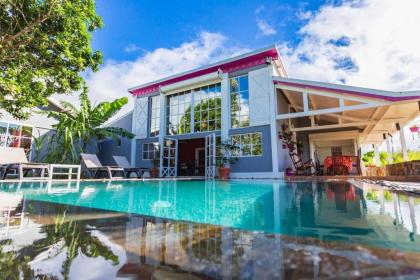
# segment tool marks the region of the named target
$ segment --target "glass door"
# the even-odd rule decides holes
[[[214,179],[216,171],[216,135],[214,133],[207,135],[205,138],[205,177],[209,179]]]
[[[163,140],[163,144],[161,148],[160,174],[161,177],[176,177],[177,175],[178,148],[178,140],[176,139],[164,137]]]

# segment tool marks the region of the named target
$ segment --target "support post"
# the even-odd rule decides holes
[[[270,127],[270,134],[272,158],[272,172],[274,179],[280,176],[278,147],[277,144],[278,139],[277,122],[276,117],[278,112],[277,103],[277,95],[276,88],[274,83],[270,82],[269,89],[269,95]],[[272,81],[273,73],[273,68],[269,66],[269,73],[270,81]]]
[[[401,147],[404,161],[408,161],[409,160],[407,151],[405,135],[404,130],[404,128],[399,126],[401,125],[398,123],[397,122],[396,127],[399,132]]]
[[[390,140],[388,135],[387,134],[383,134],[383,136],[386,142],[388,158],[387,157],[388,164],[392,164],[392,152]]]
[[[222,73],[221,90],[221,109],[222,113],[221,118],[221,139],[223,143],[229,139],[230,117],[230,90],[228,74],[224,73],[223,75]]]

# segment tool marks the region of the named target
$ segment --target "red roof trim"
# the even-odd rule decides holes
[[[228,62],[223,64],[213,66],[183,75],[167,80],[131,90],[130,89],[130,93],[134,96],[138,96],[159,91],[159,87],[169,85],[178,82],[190,79],[218,71],[220,69],[225,73],[229,73],[256,66],[261,65],[265,63],[267,57],[271,57],[274,61],[279,58],[278,51],[274,48],[267,51],[246,57],[233,61]]]
[[[337,93],[343,93],[355,95],[372,98],[381,99],[389,101],[394,101],[392,102],[399,101],[410,100],[419,99],[419,97],[417,96],[391,96],[374,94],[360,91],[351,90],[339,89],[335,89],[326,87],[311,85],[305,85],[298,83],[280,81],[274,80],[273,82],[276,84],[280,84],[294,86],[304,88],[310,88],[318,90],[322,90]]]

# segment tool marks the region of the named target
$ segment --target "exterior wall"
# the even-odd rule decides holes
[[[113,139],[108,139],[104,140],[99,143],[99,150],[98,152],[100,161],[104,165],[114,165],[116,164],[113,159],[113,155],[125,156],[130,162],[131,158],[131,147],[132,139],[122,138],[119,146]],[[118,119],[106,125],[108,127],[119,127],[129,131],[133,130],[132,129],[132,111]]]
[[[229,136],[237,134],[260,132],[262,133],[262,146],[263,152],[262,156],[239,157],[238,161],[234,163],[231,167],[232,172],[238,173],[247,172],[272,172],[272,158],[271,141],[270,128],[269,124],[264,126],[259,126],[243,128],[235,129],[230,129]]]
[[[231,135],[247,133],[262,132],[262,140],[263,156],[257,156],[241,157],[232,167],[232,172],[237,173],[243,173],[247,172],[252,173],[268,173],[273,172],[271,133],[270,120],[260,120],[261,124],[257,122],[258,125],[242,128],[231,129],[230,126],[230,117],[223,127],[223,119],[222,122],[222,131],[182,134],[184,135],[172,135],[168,137],[180,140],[198,138],[203,138],[209,134],[214,133],[218,136],[222,136],[223,129],[226,129],[226,135],[230,137]],[[134,165],[146,168],[151,167],[153,161],[149,160],[143,160],[142,156],[143,152],[143,144],[162,141],[163,135],[166,135],[166,117],[164,117],[165,123],[165,131],[162,131],[162,123],[161,126],[160,137],[149,137],[150,133],[150,121],[151,117],[150,106],[150,96],[160,95],[156,92],[140,96],[139,98],[148,98],[149,103],[147,113],[147,133],[144,133],[135,139],[135,146],[132,153],[135,158]],[[271,85],[271,74],[270,69],[271,65],[262,64],[260,65],[225,74],[225,80],[222,81],[222,96],[230,95],[229,88],[223,87],[223,83],[230,78],[247,74],[251,71],[257,71],[257,83],[263,80]],[[258,96],[267,103],[269,98],[264,99],[264,86],[256,89],[259,89]],[[223,104],[222,100],[222,112],[230,112],[230,102]],[[259,110],[264,110],[266,106],[253,106]],[[283,164],[281,171],[285,168],[288,164]],[[135,107],[133,116],[137,116]],[[161,111],[167,110],[161,106]],[[250,101],[253,93],[250,92]],[[267,97],[270,94],[267,89]],[[263,75],[267,75],[265,80]],[[166,104],[164,101],[160,104]],[[166,112],[160,116],[166,115]],[[263,69],[267,69],[266,73]],[[123,153],[127,153],[126,149]],[[143,111],[143,118],[145,116]]]
[[[38,114],[37,112],[43,110],[57,110],[57,106],[49,105],[47,106],[34,109],[34,113],[31,114],[27,120],[20,120],[16,119],[10,114],[5,111],[0,109],[0,121],[5,121],[7,122],[20,124],[33,126],[34,127],[32,136],[36,138],[43,135],[47,134],[47,133],[51,135],[55,133],[54,129],[51,127],[57,122],[55,119],[49,118],[45,115]],[[35,160],[34,157],[34,153],[31,152],[29,160],[31,161]],[[32,149],[34,146],[32,140]],[[46,147],[41,150],[47,150]]]

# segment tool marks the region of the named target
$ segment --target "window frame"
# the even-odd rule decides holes
[[[26,153],[29,151],[28,156],[30,156],[31,155],[32,145],[34,134],[35,126],[33,125],[27,124],[11,121],[0,119],[0,123],[4,123],[7,124],[5,133],[0,133],[0,136],[4,136],[5,138],[4,144],[0,144],[1,147],[22,148],[24,149]],[[19,134],[18,136],[9,134],[9,129],[10,125],[20,126]],[[10,137],[14,137],[18,138],[18,142],[17,147],[9,146],[7,145],[9,136]],[[30,127],[31,129],[31,135],[30,137],[26,136],[22,136],[23,128],[24,127]],[[24,139],[29,140],[30,144],[30,148],[28,149],[21,147],[22,139]]]
[[[155,159],[153,158],[144,158],[145,152],[148,155],[153,151],[153,154],[155,157],[157,153],[157,157],[156,158],[160,160],[160,147],[159,142],[145,142],[143,143],[142,144],[142,160],[145,161],[151,161]],[[144,147],[145,147],[146,144],[149,148],[152,144],[153,147],[157,147],[157,150],[150,150],[148,147],[147,152]]]
[[[151,138],[155,137],[159,137],[160,133],[161,133],[160,128],[160,112],[161,108],[160,103],[160,95],[149,96],[149,110],[150,114],[149,123],[148,136]],[[157,122],[157,131],[155,135],[152,135],[152,128],[156,128],[155,123],[153,122]],[[156,99],[156,106],[154,109],[153,104],[153,99]],[[157,114],[154,118],[153,115],[153,114],[155,110]]]
[[[165,95],[165,130],[167,136],[188,135],[190,134],[216,132],[221,131],[222,115],[222,84],[220,81],[216,82],[213,82],[200,85],[175,92]],[[214,108],[216,116],[217,116],[217,109],[220,109],[220,128],[217,128],[217,118],[215,120],[215,127],[218,129],[212,130],[195,130],[195,123],[196,125],[195,116],[195,108],[197,104],[196,93],[201,92],[201,88],[205,88],[206,86],[209,90],[212,86],[215,88],[214,95],[215,93],[215,98],[220,97],[220,106],[217,106]],[[189,131],[181,134],[173,134],[169,133],[169,122],[171,117],[170,110],[170,99],[175,95],[184,94],[182,93],[190,94],[189,105],[191,106],[190,115],[190,120],[189,124],[190,128]],[[209,98],[201,99],[198,102],[202,100],[210,100],[212,97]],[[210,110],[207,107],[208,114]],[[202,121],[200,115],[200,124]],[[217,93],[216,89],[220,89]],[[210,120],[207,120],[209,125]],[[201,113],[203,110],[198,111]],[[180,116],[178,113],[176,116]],[[186,104],[184,99],[184,104]]]
[[[229,78],[229,96],[230,124],[230,128],[233,129],[237,129],[250,127],[250,116],[249,109],[250,105],[249,98],[249,77],[248,73],[245,74],[232,77]],[[242,109],[241,108],[243,104],[242,104],[240,99],[243,92],[247,92],[247,99],[248,113],[246,114],[241,113]],[[247,89],[242,91],[240,87],[240,83],[239,79],[243,77],[247,77]],[[234,104],[232,101],[232,97],[235,93],[238,97],[237,105],[239,105],[239,110],[236,112],[233,109]],[[238,90],[234,91],[230,90],[232,89],[231,82],[234,78],[238,80]],[[243,117],[247,117],[247,125],[242,125],[243,121],[241,120]],[[236,117],[237,119],[238,125],[234,127],[234,122]],[[234,115],[235,113],[239,113],[237,114],[239,115],[235,116]]]
[[[234,157],[242,158],[247,157],[261,157],[264,155],[263,140],[263,133],[261,132],[247,132],[249,133],[244,133],[234,134],[230,135],[230,140],[232,144],[232,145],[236,145],[233,140],[234,137],[239,137],[240,141],[239,148],[239,153],[237,154],[235,153]],[[260,142],[261,150],[261,154],[257,155],[252,153],[254,149],[252,148],[257,145],[259,144],[256,144],[252,143],[252,135],[254,134],[258,134],[260,135],[261,143]],[[244,155],[243,152],[242,136],[245,136],[243,135],[248,135],[251,140],[250,144],[245,144],[245,145],[250,147],[251,154],[247,155]]]

